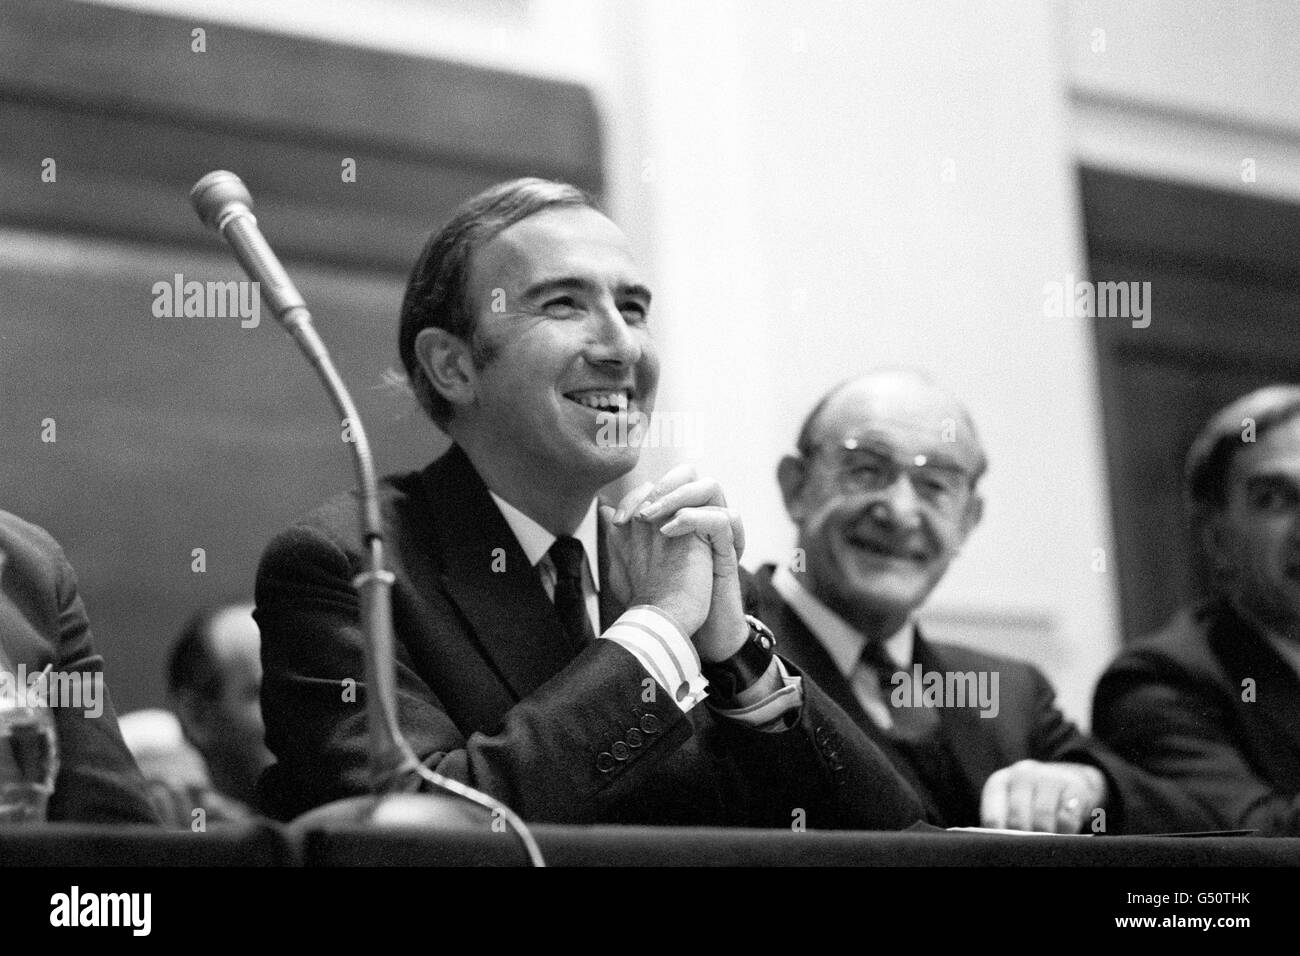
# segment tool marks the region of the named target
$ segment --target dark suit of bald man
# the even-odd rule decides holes
[[[773,566],[766,566],[756,574],[754,612],[782,634],[782,653],[816,681],[893,760],[924,801],[928,822],[949,827],[981,825],[981,795],[990,775],[1021,760],[1074,762],[1095,767],[1107,777],[1109,795],[1103,833],[1139,833],[1209,829],[1209,819],[1177,788],[1129,764],[1097,740],[1081,732],[1055,705],[1055,693],[1048,679],[1030,662],[990,654],[955,644],[928,640],[916,629],[912,657],[924,672],[998,674],[996,714],[985,718],[975,706],[938,708],[933,733],[923,741],[905,740],[879,727],[859,702],[849,681],[842,675],[824,646],[772,584]],[[1085,833],[1094,821],[1085,820]]]

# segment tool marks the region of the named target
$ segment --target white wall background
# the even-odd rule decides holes
[[[1138,4],[1118,0],[1074,0],[1068,6],[1066,54],[1076,117],[1075,146],[1077,153],[1096,165],[1292,200],[1300,197],[1300,5],[1292,0],[1146,0]],[[1255,181],[1242,181],[1242,161],[1254,159]]]
[[[747,563],[784,556],[793,540],[775,488],[774,467],[811,403],[836,380],[876,364],[922,365],[968,399],[990,454],[986,520],[931,601],[931,616],[974,641],[1033,658],[1054,678],[1067,713],[1085,721],[1092,684],[1119,642],[1113,573],[1094,572],[1094,549],[1111,550],[1092,345],[1084,322],[1043,318],[1043,284],[1085,272],[1074,176],[1076,161],[1300,198],[1299,5],[1287,2],[923,0],[885,2],[742,0],[510,0],[470,5],[444,0],[356,0],[345,5],[298,0],[116,0],[116,4],[319,37],[580,80],[591,85],[604,112],[611,212],[634,238],[656,280],[656,318],[666,371],[660,408],[695,416],[695,447],[647,453],[646,473],[688,456],[719,477],[745,515],[751,543]],[[1240,161],[1256,158],[1258,182],[1241,184]]]

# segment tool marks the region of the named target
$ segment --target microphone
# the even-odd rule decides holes
[[[305,302],[258,227],[256,219],[252,212],[253,200],[248,190],[236,174],[222,169],[205,174],[192,188],[188,198],[205,225],[221,234],[229,244],[246,273],[259,284],[263,298],[277,320],[286,325],[293,325],[297,320],[295,310],[306,312]]]
[[[404,793],[415,776],[444,791],[509,824],[518,836],[534,866],[545,866],[537,843],[523,821],[505,803],[425,767],[402,734],[397,719],[396,667],[390,593],[395,576],[385,568],[383,530],[376,474],[368,438],[352,398],[315,329],[303,299],[257,226],[251,194],[236,174],[219,169],[203,176],[190,190],[190,201],[204,224],[223,235],[249,277],[258,282],[264,301],[315,367],[337,411],[351,424],[351,450],[357,478],[361,537],[366,553],[365,569],[351,581],[359,596],[361,624],[365,638],[365,669],[370,771],[374,796],[339,800],[308,812],[293,823],[302,831],[342,819],[377,824],[453,824],[464,819],[464,803],[452,808],[444,798]]]

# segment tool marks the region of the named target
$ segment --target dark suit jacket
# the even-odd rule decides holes
[[[1180,611],[1161,631],[1127,647],[1104,673],[1094,696],[1093,729],[1123,756],[1177,783],[1197,801],[1217,827],[1259,829],[1262,833],[1300,835],[1300,678],[1266,639],[1222,601]],[[1253,681],[1254,701],[1243,700],[1247,679]]]
[[[766,566],[757,573],[758,615],[778,633],[778,650],[807,674],[887,752],[922,797],[929,821],[942,826],[980,826],[980,799],[985,782],[996,771],[1023,759],[1076,762],[1095,766],[1107,776],[1110,794],[1104,832],[1151,832],[1188,827],[1187,813],[1195,817],[1189,802],[1169,786],[1128,765],[1077,728],[1056,708],[1054,691],[1046,677],[1032,664],[947,643],[931,642],[917,632],[913,659],[926,672],[998,672],[998,711],[996,717],[982,717],[977,707],[939,708],[939,739],[951,756],[955,773],[938,780],[870,719],[824,647],[770,584],[774,567]]]
[[[554,608],[505,520],[464,453],[455,447],[423,471],[384,480],[383,503],[392,571],[400,724],[417,754],[436,770],[493,795],[532,821],[789,827],[801,809],[808,827],[901,828],[920,819],[918,799],[876,748],[809,682],[799,724],[784,733],[764,734],[714,716],[703,703],[684,716],[629,653],[613,642],[598,639],[574,657],[567,649]],[[255,587],[264,665],[262,699],[268,744],[278,760],[261,781],[264,795],[283,817],[368,788],[362,639],[356,594],[349,583],[360,568],[355,499],[341,495],[273,540],[263,558]],[[603,534],[599,560],[602,627],[621,614],[607,583]],[[354,702],[346,702],[342,684],[352,678],[361,688]],[[621,758],[602,771],[596,758],[611,753]]]
[[[80,673],[92,680],[103,671],[103,658],[96,652],[87,616],[77,590],[74,572],[56,541],[46,531],[0,510],[0,664],[12,675],[22,663],[30,675],[50,665],[58,673]],[[85,717],[84,708],[53,707],[60,767],[46,813],[52,821],[157,823],[139,770],[122,739],[113,707],[105,687],[99,717]]]

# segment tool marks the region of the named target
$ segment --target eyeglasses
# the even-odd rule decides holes
[[[896,451],[881,444],[870,444],[855,437],[839,441],[822,443],[811,450],[828,449],[835,453],[838,467],[837,475],[841,488],[848,493],[873,493],[892,487],[903,473],[907,474],[917,495],[937,510],[946,513],[954,513],[960,509],[973,486],[973,475],[959,466],[924,455],[900,457]]]

